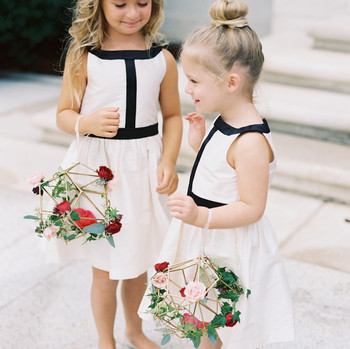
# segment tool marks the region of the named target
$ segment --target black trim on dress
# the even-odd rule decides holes
[[[203,153],[204,149],[216,131],[219,131],[224,134],[228,136],[235,134],[241,134],[251,132],[269,133],[270,129],[266,119],[263,119],[263,124],[255,124],[246,126],[239,128],[235,128],[231,126],[222,120],[221,116],[219,116],[215,121],[213,126],[206,138],[203,142],[199,150],[194,163],[191,173],[188,188],[187,195],[191,196],[195,202],[199,206],[203,206],[211,208],[222,206],[226,204],[213,201],[200,197],[193,193],[192,188],[195,175],[198,166]]]
[[[137,92],[137,83],[135,63],[134,59],[125,59],[126,73],[126,105],[125,124],[125,128],[135,128],[136,124],[136,114]]]
[[[101,59],[109,60],[118,59],[139,59],[137,60],[150,59],[156,57],[162,50],[163,47],[157,46],[156,47],[152,47],[148,50],[117,50],[113,51],[103,50],[90,50],[89,52]]]

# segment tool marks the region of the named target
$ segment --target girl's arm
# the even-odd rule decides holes
[[[178,182],[178,178],[175,167],[181,143],[182,135],[182,120],[179,95],[178,90],[178,75],[176,62],[170,52],[164,49],[163,50],[166,62],[166,74],[161,84],[159,101],[163,118],[163,153],[157,172],[158,185],[157,192],[163,194],[172,194],[177,188]]]
[[[195,112],[194,112],[187,114],[185,120],[189,121],[188,143],[196,153],[199,149],[202,141],[205,135],[206,130],[205,125],[205,120],[204,116],[200,115]]]
[[[77,72],[77,78],[76,85],[78,93],[78,100],[74,95],[72,87],[70,83],[69,64],[69,59],[66,63],[62,83],[62,87],[57,109],[56,118],[57,127],[70,134],[75,135],[75,125],[80,113],[81,102],[84,95],[87,82],[87,55],[86,53],[82,65]],[[119,119],[118,108],[114,107],[106,107],[95,112],[84,116],[79,123],[79,134],[93,134],[104,137],[112,137],[116,134],[119,127]]]
[[[208,228],[215,229],[219,229],[234,228],[249,225],[258,221],[262,216],[265,210],[267,198],[269,174],[269,164],[273,159],[273,153],[265,137],[259,133],[247,133],[239,137],[231,146],[227,154],[228,163],[235,168],[237,178],[240,201],[212,209],[211,222]],[[201,227],[205,227],[208,217],[208,208],[197,206],[191,197],[178,194],[174,194],[168,200],[168,206],[171,206],[171,213],[173,217],[181,219],[186,223]]]

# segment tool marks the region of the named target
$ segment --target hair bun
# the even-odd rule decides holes
[[[221,26],[225,25],[234,28],[239,28],[244,27],[249,25],[246,15],[248,14],[248,7],[245,3],[237,1],[219,0],[211,5],[210,11],[210,15],[213,21],[216,26]]]

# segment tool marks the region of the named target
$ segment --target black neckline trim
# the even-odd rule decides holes
[[[263,123],[261,124],[256,124],[245,126],[240,128],[236,128],[231,126],[222,120],[221,116],[219,116],[214,123],[215,127],[221,132],[226,135],[240,134],[243,133],[250,132],[254,132],[269,133],[270,129],[266,119],[263,119]]]
[[[90,50],[89,52],[101,59],[111,60],[116,59],[150,59],[155,57],[162,51],[162,47],[158,46],[159,47],[152,47],[148,50],[118,50],[114,51],[100,50]]]

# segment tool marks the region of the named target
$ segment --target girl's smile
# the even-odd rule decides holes
[[[102,5],[106,22],[108,23],[107,30],[108,35],[111,36],[114,34],[130,35],[139,33],[142,28],[146,25],[150,18],[152,7],[152,0],[102,0]]]
[[[183,59],[182,64],[184,72],[188,80],[185,90],[187,94],[191,95],[195,105],[198,113],[209,113],[216,112],[220,111],[222,104],[222,100],[225,95],[224,86],[210,74],[202,69],[201,67],[190,59]]]

